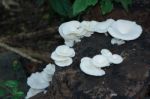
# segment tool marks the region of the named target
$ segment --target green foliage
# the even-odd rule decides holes
[[[6,86],[12,88],[17,88],[18,86],[18,81],[13,80],[9,80],[4,82],[4,86]]]
[[[128,11],[128,7],[132,4],[132,0],[115,0],[115,2],[121,3],[121,4],[126,11]]]
[[[0,97],[4,96],[6,93],[6,91],[2,89],[0,89]]]
[[[14,71],[15,71],[19,70],[22,66],[20,62],[18,60],[14,60],[12,64],[12,67]]]
[[[4,97],[7,98],[11,97],[11,99],[22,99],[24,95],[25,94],[21,91],[20,91],[18,87],[20,87],[17,85],[19,85],[18,81],[14,80],[9,80],[1,82],[0,83],[0,97]]]
[[[72,16],[71,8],[72,10],[71,3],[68,1],[70,0],[49,0],[49,2],[54,11],[63,16],[70,16],[68,17]]]
[[[102,14],[104,15],[111,12],[113,8],[113,4],[111,0],[101,0],[100,5]]]
[[[84,11],[88,8],[92,6],[94,6],[99,3],[99,5],[101,9],[102,14],[104,15],[111,12],[112,11],[114,7],[113,5],[114,3],[118,3],[122,5],[125,10],[128,11],[128,7],[132,4],[132,0],[49,0],[49,4],[55,12],[62,16],[71,18],[76,16],[80,14],[80,13]],[[40,5],[44,3],[42,2],[47,0],[37,0],[38,4],[40,4]]]
[[[44,4],[45,0],[37,0],[36,3],[40,6]]]
[[[87,7],[92,6],[93,6],[99,1],[97,0],[75,0],[74,4],[73,5],[73,15],[75,16],[81,12],[87,9]]]

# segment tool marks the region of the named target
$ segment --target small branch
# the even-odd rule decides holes
[[[25,32],[17,33],[14,35],[10,35],[2,37],[0,37],[0,41],[5,42],[5,41],[9,41],[9,39],[29,39],[36,38],[38,36],[48,35],[52,35],[56,34],[58,27],[56,26],[54,27],[50,27],[43,30],[41,30],[33,32]]]
[[[30,60],[30,61],[38,63],[42,63],[43,62],[36,59],[33,58],[25,53],[24,53],[17,49],[8,45],[4,43],[0,42],[0,47],[4,48],[17,54],[25,58]]]

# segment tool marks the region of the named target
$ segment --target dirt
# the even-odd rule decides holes
[[[80,16],[80,20],[94,20],[101,21],[105,20],[109,18],[118,19],[124,19],[131,20],[135,21],[142,26],[143,30],[141,37],[133,41],[126,42],[126,44],[119,46],[110,44],[111,36],[104,36],[106,35],[96,33],[89,38],[83,38],[81,42],[76,44],[74,48],[76,52],[76,55],[73,59],[73,63],[71,66],[64,68],[56,67],[56,71],[54,75],[53,80],[50,85],[46,94],[41,93],[33,97],[32,99],[142,99],[146,96],[149,96],[149,89],[150,77],[149,73],[150,67],[150,23],[149,15],[150,17],[150,9],[149,4],[150,4],[147,0],[141,1],[143,0],[135,0],[135,4],[129,12],[124,11],[123,9],[119,7],[113,10],[109,15],[103,16],[99,13],[100,11],[98,6],[91,9],[86,13],[84,15]],[[26,49],[30,49],[30,53],[36,52],[40,54],[44,62],[48,63],[49,62],[53,62],[49,57],[51,52],[54,51],[57,46],[63,44],[63,39],[59,35],[57,30],[52,31],[46,30],[48,23],[42,19],[40,15],[43,13],[40,8],[36,7],[36,5],[29,5],[30,3],[29,1],[25,1],[27,6],[23,6],[23,10],[16,15],[18,15],[21,13],[22,16],[18,16],[19,20],[18,25],[21,27],[17,27],[15,21],[16,23],[17,18],[12,22],[5,24],[0,24],[4,28],[0,31],[3,33],[10,34],[10,31],[15,32],[29,32],[30,37],[25,34],[23,36],[19,36],[13,35],[5,37],[4,42],[14,47]],[[92,57],[101,52],[99,51],[105,47],[114,53],[120,54],[125,58],[122,64],[116,65],[112,65],[106,68],[102,68],[106,71],[106,75],[99,77],[95,77],[87,75],[82,72],[79,67],[80,61],[82,57]],[[37,70],[42,70],[43,67],[40,66],[40,69],[35,63],[35,67],[31,62],[30,66],[26,66],[28,73],[34,72]],[[59,20],[56,21],[59,21],[52,25],[52,28],[58,26],[59,26],[60,22]],[[28,13],[27,9],[32,8],[36,8],[32,11]],[[33,71],[30,67],[34,67]],[[7,16],[6,19],[10,19]],[[36,15],[38,16],[34,16],[33,13]],[[36,35],[33,33],[37,33]]]

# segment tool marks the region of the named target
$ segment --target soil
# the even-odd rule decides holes
[[[123,9],[119,7],[113,10],[109,15],[103,16],[99,13],[100,11],[98,6],[92,8],[86,13],[81,16],[79,20],[92,20],[101,21],[105,20],[109,18],[118,19],[125,19],[135,21],[142,26],[143,30],[141,37],[133,41],[126,42],[126,44],[119,46],[110,44],[111,36],[106,36],[103,34],[95,33],[89,38],[83,38],[81,42],[76,44],[74,48],[76,52],[76,55],[73,59],[73,63],[71,66],[64,68],[56,67],[56,71],[54,75],[53,80],[47,90],[46,94],[41,93],[33,97],[32,99],[144,99],[144,97],[149,97],[150,93],[149,91],[150,77],[149,73],[150,67],[150,20],[149,18],[150,14],[150,3],[146,0],[134,0],[135,3],[129,12],[124,11]],[[57,28],[61,22],[59,17],[59,20],[55,19],[51,25],[51,29],[47,29],[49,28],[48,22],[41,18],[43,13],[43,9],[37,7],[34,3],[29,1],[25,1],[24,5],[21,11],[13,14],[14,15],[18,15],[12,23],[12,20],[9,24],[9,15],[11,11],[6,11],[7,12],[1,20],[3,21],[0,25],[2,28],[0,31],[5,34],[2,34],[0,39],[11,46],[19,48],[24,51],[28,50],[29,54],[35,53],[33,56],[42,60],[44,64],[49,62],[54,63],[49,57],[51,52],[54,51],[57,46],[63,44],[63,40],[57,31]],[[95,77],[87,75],[82,72],[79,67],[80,61],[82,57],[92,57],[97,54],[99,54],[101,49],[106,48],[114,53],[119,54],[125,58],[122,64],[116,65],[112,65],[106,68],[102,68],[106,71],[106,75],[99,77]],[[25,71],[27,72],[27,76],[31,73],[36,71],[40,71],[44,68],[43,64],[37,64],[30,62],[26,65],[24,65]],[[35,10],[26,11],[33,7]],[[27,32],[27,34],[21,33],[18,32]],[[2,53],[7,52],[2,49]],[[11,33],[15,33],[15,35],[10,35]],[[3,9],[0,13],[5,12]],[[23,5],[23,1],[19,3]],[[18,19],[20,21],[16,24]],[[38,58],[40,54],[41,58]],[[13,18],[15,16],[10,16]],[[6,19],[8,20],[6,23]]]

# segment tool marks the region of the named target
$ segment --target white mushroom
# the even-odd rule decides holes
[[[54,61],[57,66],[63,67],[71,65],[73,61],[72,58],[73,57],[75,56],[75,52],[74,49],[69,47],[65,45],[61,45],[57,47],[55,51],[51,54],[51,57]]]
[[[97,21],[82,21],[81,23],[81,27],[87,31],[94,32],[94,29],[97,24]]]
[[[64,38],[65,42],[66,45],[72,47],[73,46],[75,42],[79,42],[81,38],[85,35],[85,36],[89,35],[88,36],[90,35],[89,32],[88,33],[85,29],[81,28],[81,25],[79,21],[68,21],[70,22],[66,22],[60,25],[59,30],[60,35]]]
[[[107,49],[102,49],[101,52],[102,55],[106,57],[112,57],[112,53]]]
[[[108,58],[111,63],[116,64],[120,64],[123,60],[123,59],[120,55],[116,54],[113,54],[112,57],[110,57]]]
[[[100,68],[108,66],[110,66],[110,63],[105,56],[101,55],[97,55],[92,58],[92,62],[95,66]]]
[[[45,69],[41,72],[39,72],[33,73],[29,78],[28,76],[27,83],[31,88],[36,89],[44,89],[48,87],[49,85],[49,81],[53,80],[52,79],[52,77],[55,71],[55,65],[51,64],[48,64]]]
[[[74,43],[74,40],[65,40],[65,42],[64,42],[67,46],[72,47],[73,47]]]
[[[53,60],[58,61],[63,61],[68,60],[69,57],[59,55],[55,52],[52,52],[51,57]]]
[[[107,20],[102,22],[92,21],[82,21],[81,23],[81,27],[88,31],[102,33],[106,33],[109,27],[114,21],[113,19],[107,19]]]
[[[74,34],[78,34],[79,33],[80,23],[79,21],[68,21],[70,22],[66,22],[60,25],[59,30],[60,35],[65,38],[67,38],[64,36]]]
[[[30,88],[29,91],[28,91],[26,96],[25,99],[28,99],[38,94],[39,93],[44,92],[45,89],[36,89]]]
[[[55,71],[55,65],[53,64],[48,63],[50,64],[46,65],[46,66],[43,70],[43,72],[49,75],[54,75]]]
[[[108,29],[111,25],[112,24],[116,21],[112,19],[107,19],[106,21],[100,22],[97,23],[94,28],[94,31],[100,33],[106,33]]]
[[[64,67],[71,65],[73,61],[72,58],[68,58],[68,60],[60,61],[54,61],[57,66]]]
[[[111,44],[114,45],[116,44],[119,45],[125,44],[125,41],[120,39],[112,38],[111,40]]]
[[[50,82],[48,81],[52,81],[52,78],[54,74],[55,70],[55,65],[51,64],[48,64],[46,67],[46,69],[45,67],[41,73],[41,78],[45,81]]]
[[[72,47],[74,45],[74,41],[79,38],[76,36],[79,36],[81,32],[80,28],[79,30],[80,26],[80,22],[78,21],[68,21],[70,22],[66,22],[60,25],[59,30],[60,35],[63,37],[66,45]]]
[[[142,27],[141,26],[136,24],[135,22],[126,20],[120,20],[122,19],[118,20],[115,22],[113,22],[113,23],[108,29],[109,34],[113,37],[119,39],[124,40],[128,40],[126,41],[131,40],[137,39],[141,34],[142,32]]]
[[[80,68],[83,72],[89,75],[96,76],[100,76],[105,75],[105,71],[101,69],[94,66],[92,62],[92,59],[87,57],[85,57],[81,59]]]
[[[106,57],[110,64],[111,63],[116,64],[120,64],[123,60],[123,59],[120,55],[116,54],[112,54],[108,49],[102,49],[101,52],[102,55]]]
[[[29,77],[28,76],[27,83],[30,87],[29,91],[27,92],[26,99],[28,99],[33,96],[39,93],[44,91],[46,87],[47,88],[49,85],[49,81],[52,81],[52,78],[54,74],[55,70],[55,65],[51,64],[48,64],[44,69],[42,72],[31,73],[33,74]]]
[[[75,52],[74,49],[69,47],[65,45],[61,45],[57,47],[55,51],[57,55],[70,57],[74,57],[75,56]]]
[[[44,79],[40,77],[42,77],[41,74],[42,73],[37,72],[35,73],[34,73],[27,79],[27,83],[31,88],[36,89],[44,89],[48,87],[49,86],[49,82],[42,80]]]

